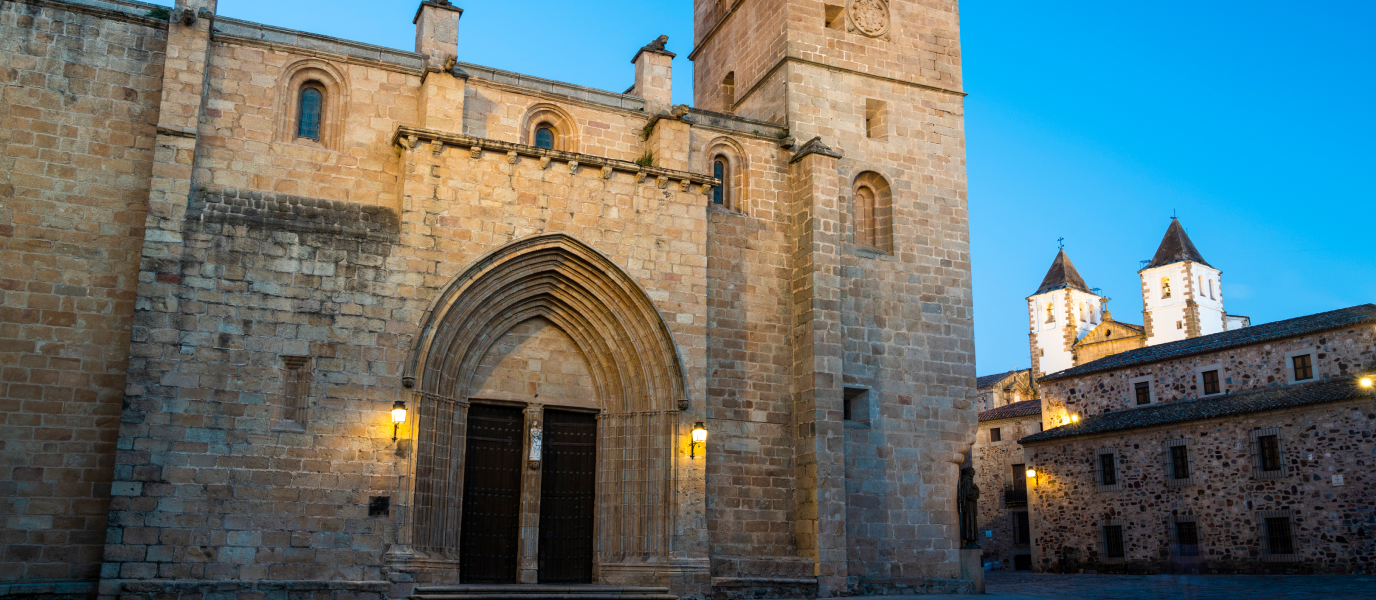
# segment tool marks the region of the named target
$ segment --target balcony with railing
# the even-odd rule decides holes
[[[1028,501],[1027,496],[1027,490],[1025,489],[1006,489],[1003,491],[1004,497],[1004,503],[1006,507],[1022,507],[1027,506]]]

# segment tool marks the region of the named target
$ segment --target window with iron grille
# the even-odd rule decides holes
[[[1164,445],[1164,457],[1165,483],[1168,488],[1176,488],[1194,485],[1193,472],[1190,463],[1189,443],[1186,439],[1168,440]]]
[[[1178,549],[1177,554],[1182,557],[1195,557],[1199,556],[1199,551],[1198,528],[1197,523],[1193,521],[1179,521],[1174,524]]]
[[[1268,517],[1265,521],[1267,552],[1272,555],[1287,555],[1294,554],[1294,548],[1290,517]]]
[[[1120,525],[1108,525],[1104,527],[1104,556],[1109,559],[1123,559],[1125,554],[1124,549],[1123,527]]]
[[[1294,381],[1300,381],[1308,380],[1314,378],[1314,371],[1312,361],[1312,355],[1308,354],[1297,355],[1291,358],[1294,371]]]
[[[1190,473],[1188,455],[1188,447],[1183,445],[1171,447],[1171,456],[1172,478],[1177,479],[1189,479]]]
[[[1267,435],[1258,437],[1259,455],[1262,471],[1278,471],[1281,467],[1278,435]]]
[[[1139,382],[1135,384],[1135,393],[1137,405],[1146,405],[1151,403],[1151,396],[1150,383],[1146,382]]]
[[[1117,484],[1116,458],[1114,454],[1101,454],[1099,457],[1101,481],[1101,485],[1108,486],[1112,486]]]
[[[1203,385],[1203,391],[1204,395],[1212,395],[1220,393],[1219,374],[1218,370],[1212,370],[1201,373],[1201,377]]]

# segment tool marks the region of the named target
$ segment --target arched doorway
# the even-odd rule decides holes
[[[462,582],[570,583],[599,581],[598,568],[614,563],[668,560],[675,496],[675,444],[686,424],[681,412],[687,405],[683,367],[667,326],[647,294],[611,260],[568,235],[551,234],[518,240],[480,257],[442,291],[426,314],[404,380],[417,391],[418,412],[410,530],[411,548],[434,568],[453,568]]]

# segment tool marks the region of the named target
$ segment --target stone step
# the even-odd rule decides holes
[[[677,596],[669,594],[667,587],[618,586],[595,585],[512,585],[470,584],[471,585],[416,587],[410,599],[415,600],[677,600]]]

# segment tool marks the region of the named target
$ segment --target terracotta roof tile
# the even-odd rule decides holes
[[[980,412],[978,421],[983,422],[1018,417],[1038,415],[1041,413],[1041,407],[1040,400],[1027,400]]]

